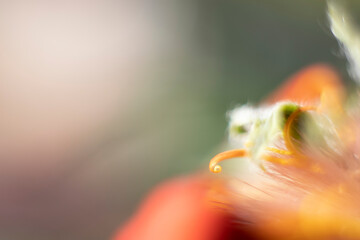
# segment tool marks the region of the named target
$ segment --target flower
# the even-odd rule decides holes
[[[237,179],[199,174],[170,180],[156,188],[147,198],[138,211],[127,224],[120,229],[113,239],[118,240],[176,239],[199,240],[237,239],[247,239],[287,239],[301,237],[297,239],[325,239],[329,235],[334,236],[343,232],[348,237],[357,235],[356,222],[351,214],[356,198],[340,198],[336,195],[341,191],[345,194],[349,194],[349,190],[355,182],[348,180],[349,171],[337,169],[333,161],[325,161],[329,159],[319,158],[310,169],[267,162],[267,171],[260,170],[255,173],[257,178],[246,183]],[[324,96],[324,92],[335,92],[340,98],[336,101],[341,101],[343,90],[340,79],[335,71],[329,66],[322,64],[316,64],[305,69],[292,77],[272,95],[266,100],[268,104],[285,100],[300,103],[305,102],[313,104],[319,103]],[[336,207],[332,208],[333,203],[337,206],[346,206],[345,212]]]

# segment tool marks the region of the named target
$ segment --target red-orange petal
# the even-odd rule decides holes
[[[277,90],[267,98],[264,102],[272,104],[279,101],[283,101],[287,100],[292,101],[299,103],[304,103],[315,104],[320,102],[322,97],[330,94],[325,93],[330,93],[333,99],[336,98],[336,101],[340,102],[343,97],[344,92],[344,88],[340,77],[338,73],[330,66],[325,64],[320,63],[318,64],[310,65],[292,76]]]
[[[155,239],[160,240],[185,240],[211,240],[220,239],[223,232],[225,221],[225,215],[209,204],[207,197],[208,185],[206,178],[198,177],[189,177],[169,181],[156,188],[150,195],[142,205],[135,216],[116,234],[113,240],[151,240]]]

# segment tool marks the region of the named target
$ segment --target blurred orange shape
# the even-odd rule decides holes
[[[150,240],[154,239],[189,240],[210,240],[221,239],[222,232],[225,221],[225,217],[221,212],[217,211],[207,202],[208,179],[201,177],[188,177],[170,181],[158,187],[149,195],[136,214],[117,235],[113,240]]]
[[[331,94],[333,99],[335,98],[339,101],[341,101],[343,97],[344,93],[344,88],[340,77],[336,71],[330,66],[322,63],[318,63],[307,67],[290,77],[284,84],[270,95],[265,101],[266,102],[271,104],[276,102],[290,100],[299,103],[307,103],[311,104],[318,103],[322,100],[323,97],[329,97],[327,95]]]

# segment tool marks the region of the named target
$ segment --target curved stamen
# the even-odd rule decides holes
[[[296,146],[293,142],[293,140],[291,136],[291,129],[296,118],[300,113],[307,111],[316,111],[317,109],[316,107],[312,106],[305,106],[307,107],[302,107],[297,110],[290,115],[285,124],[285,126],[283,132],[285,143],[286,146],[290,152],[300,154],[301,156],[301,154]]]
[[[218,163],[224,160],[234,158],[247,156],[247,151],[244,149],[236,149],[234,150],[226,151],[218,154],[211,159],[209,165],[209,170],[214,173],[220,173],[222,169],[220,165],[218,165]]]

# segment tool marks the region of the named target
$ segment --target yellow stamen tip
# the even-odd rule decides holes
[[[239,157],[243,157],[246,155],[246,151],[243,149],[235,149],[237,150],[232,150],[224,152],[218,154],[212,158],[209,164],[209,170],[214,173],[220,173],[222,169],[220,165],[217,164],[222,161],[227,159]]]
[[[222,171],[222,167],[220,165],[216,165],[211,171],[214,173],[220,173]]]

